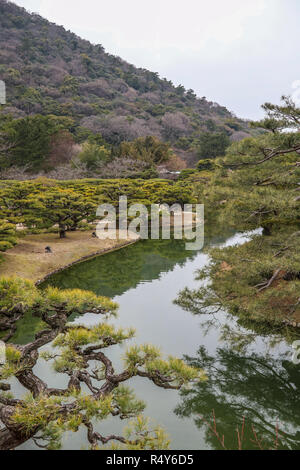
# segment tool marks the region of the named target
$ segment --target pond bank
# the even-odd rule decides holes
[[[137,242],[139,239],[128,239],[119,234],[120,238],[116,240],[102,240],[92,237],[93,231],[88,231],[82,232],[68,232],[66,239],[59,239],[57,234],[48,234],[30,235],[21,240],[19,244],[10,250],[3,254],[3,261],[0,265],[0,276],[16,276],[27,279],[39,284],[45,280],[50,276],[63,270],[73,265],[94,257],[119,249]],[[47,246],[51,247],[52,253],[44,253]]]

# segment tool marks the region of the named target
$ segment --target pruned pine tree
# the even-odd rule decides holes
[[[16,232],[16,228],[15,225],[0,220],[0,252],[3,252],[13,247],[17,242]]]
[[[40,228],[51,228],[57,224],[60,238],[65,238],[68,227],[73,230],[77,228],[79,223],[84,220],[89,221],[90,219],[95,220],[96,211],[96,207],[90,200],[70,189],[61,189],[56,187],[42,193],[34,194],[27,198],[25,202],[26,205],[25,220],[28,226],[36,226]]]
[[[123,344],[134,336],[134,330],[117,328],[104,321],[92,327],[68,324],[71,315],[89,312],[105,316],[114,315],[117,310],[117,304],[106,298],[99,297],[92,293],[78,290],[62,291],[55,288],[49,288],[40,292],[32,283],[18,279],[1,279],[0,300],[1,313],[16,320],[29,311],[34,315],[40,317],[46,328],[39,332],[31,343],[24,345],[6,344],[6,361],[0,369],[0,389],[7,391],[0,394],[0,420],[3,424],[0,434],[0,450],[14,449],[32,438],[38,447],[59,450],[64,432],[68,431],[77,432],[81,426],[86,429],[87,440],[93,450],[110,444],[114,448],[135,449],[167,449],[170,441],[160,427],[149,428],[147,420],[141,415],[145,407],[145,403],[135,397],[134,393],[126,386],[126,382],[134,377],[146,378],[157,386],[166,389],[178,390],[190,383],[205,380],[205,375],[202,370],[188,366],[182,361],[173,357],[164,360],[159,350],[152,345],[132,346],[125,352],[123,371],[117,373],[106,352],[111,346]],[[66,375],[69,379],[66,387],[60,389],[52,387],[35,374],[34,367],[41,358],[51,362],[56,373]],[[109,416],[117,417],[121,419],[132,418],[134,420],[124,434],[107,436],[101,435],[101,422]],[[29,393],[21,400],[6,392],[10,389],[9,379],[14,377]],[[2,330],[6,328],[13,330],[12,321],[7,320],[6,325],[2,323]],[[47,345],[52,347],[44,351]],[[44,352],[40,353],[42,347]]]
[[[267,103],[263,107],[267,114],[266,120],[253,124],[263,130],[260,136],[233,143],[227,151],[225,158],[217,160],[217,168],[207,184],[198,187],[198,199],[206,205],[206,216],[228,227],[242,231],[262,229],[262,232],[252,234],[248,243],[242,245],[211,250],[211,264],[198,274],[199,279],[208,279],[206,286],[192,291],[187,289],[180,294],[177,301],[180,305],[194,313],[213,313],[225,308],[239,317],[239,322],[256,330],[260,324],[260,333],[270,333],[270,325],[275,334],[283,334],[292,342],[299,338],[300,316],[300,261],[299,246],[300,224],[300,109],[287,97],[283,97],[283,105],[274,105]]]

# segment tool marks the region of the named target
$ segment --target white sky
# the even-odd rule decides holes
[[[108,52],[119,56],[133,64],[156,72],[177,84],[182,84],[187,88],[193,88],[197,94],[224,105],[241,117],[256,119],[261,116],[260,105],[266,101],[278,102],[281,95],[293,93],[292,84],[300,79],[299,60],[299,46],[300,0],[294,0],[105,0],[14,0],[17,4],[40,14],[49,20],[59,24],[94,43],[102,44]]]

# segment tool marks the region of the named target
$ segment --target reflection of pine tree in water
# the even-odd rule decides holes
[[[207,383],[196,385],[191,389],[181,392],[182,401],[176,410],[176,414],[182,417],[193,417],[197,426],[206,429],[206,441],[214,450],[223,448],[212,432],[209,425],[212,421],[213,413],[215,413],[218,432],[220,436],[225,436],[225,445],[227,449],[238,449],[237,426],[241,429],[244,416],[246,425],[243,450],[258,448],[254,442],[253,427],[262,443],[264,449],[274,448],[274,442],[276,438],[276,426],[278,425],[281,436],[280,448],[299,449],[300,445],[300,399],[299,395],[300,383],[300,369],[291,362],[253,354],[242,357],[238,352],[226,349],[218,349],[216,357],[210,356],[204,348],[200,348],[197,358],[188,358],[189,365],[200,366],[206,371],[208,378]]]
[[[141,241],[134,245],[130,246],[118,251],[108,254],[103,257],[98,257],[82,263],[52,277],[46,284],[66,289],[69,288],[77,288],[90,290],[98,294],[113,297],[121,295],[128,290],[134,288],[141,282],[159,279],[161,273],[172,271],[176,265],[183,266],[187,260],[193,260],[197,255],[197,251],[187,251],[183,240],[156,240]],[[220,231],[220,227],[207,225],[206,230],[206,240],[208,245],[213,237],[213,243],[222,243],[226,238],[225,232]],[[228,237],[233,233],[229,232]]]
[[[186,260],[194,257],[196,253],[186,251],[183,241],[165,240],[167,241],[142,241],[137,244],[101,257],[95,258],[82,264],[73,267],[52,277],[49,281],[50,284],[61,288],[79,288],[89,290],[99,294],[111,297],[121,295],[128,290],[137,286],[140,282],[158,279],[161,273],[173,270],[176,264],[184,264]]]

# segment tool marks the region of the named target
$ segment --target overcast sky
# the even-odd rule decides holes
[[[278,102],[281,94],[293,94],[293,83],[300,79],[299,42],[300,0],[144,0],[14,0],[17,4],[71,30],[82,37],[94,43],[102,44],[108,52],[119,56],[133,64],[154,71],[178,84],[183,84],[187,89],[192,88],[199,95],[226,106],[240,117],[256,119],[261,116],[260,105],[266,101]]]

